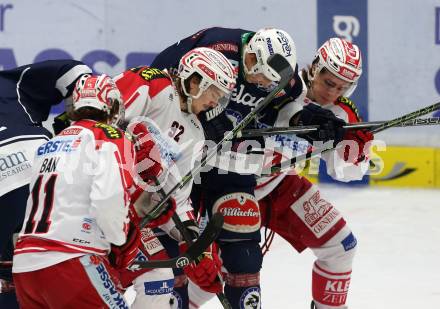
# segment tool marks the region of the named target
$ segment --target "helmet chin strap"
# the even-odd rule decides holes
[[[193,113],[192,107],[192,103],[193,99],[191,96],[188,96],[187,99],[187,112],[191,114]]]

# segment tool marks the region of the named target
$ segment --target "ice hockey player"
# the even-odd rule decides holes
[[[319,189],[304,177],[289,174],[277,187],[260,202],[265,225],[285,239],[300,253],[309,246],[317,258],[313,266],[312,283],[313,300],[310,308],[323,309],[340,309],[345,308],[351,277],[353,259],[357,248],[357,241],[341,214],[335,207],[321,196]],[[301,104],[312,107],[316,103],[348,123],[355,123],[361,121],[356,105],[348,98],[353,92],[362,73],[362,62],[361,51],[357,45],[339,38],[330,38],[319,48],[311,65],[302,71],[301,75],[307,86],[307,95]],[[344,141],[347,145],[332,153],[323,156],[327,164],[327,171],[333,178],[344,181],[360,180],[368,170],[369,162],[369,146],[374,137],[367,129],[349,130],[344,133]],[[289,186],[297,188],[294,194],[280,194]],[[275,195],[280,202],[273,202]],[[289,228],[293,222],[294,228]]]
[[[86,74],[80,77],[75,86],[72,103],[68,108],[68,116],[74,123],[50,140],[37,148],[35,157],[25,218],[15,247],[13,263],[13,275],[20,306],[24,308],[38,307],[45,308],[129,308],[119,290],[117,275],[107,257],[112,245],[119,246],[118,251],[127,253],[124,257],[127,264],[136,257],[132,253],[138,246],[139,233],[133,224],[129,224],[128,211],[130,200],[129,190],[132,185],[134,170],[134,148],[123,132],[112,125],[123,106],[120,94],[112,79],[106,75],[94,76]]]
[[[168,192],[186,174],[192,169],[195,158],[201,156],[205,138],[203,128],[197,116],[202,112],[209,112],[227,102],[236,82],[233,66],[221,53],[209,48],[195,48],[180,56],[179,67],[173,79],[166,71],[150,67],[143,66],[126,71],[114,78],[125,101],[125,118],[129,123],[127,128],[136,138],[140,151],[155,152],[156,162],[162,162],[162,168],[155,168],[157,178],[163,186],[164,192]],[[132,308],[170,308],[174,283],[174,276],[171,269],[155,269],[138,271],[121,270],[121,276],[124,286],[133,285],[137,295]],[[161,241],[171,235],[177,249],[177,242],[181,243],[181,250],[185,250],[183,238],[173,221],[170,220],[158,228],[150,225],[141,230],[142,237],[137,259],[159,259],[167,256]],[[215,250],[211,248],[203,256],[198,264],[192,264],[184,268],[185,273],[198,285],[212,292],[222,291],[222,284],[215,279],[221,268],[221,263]],[[198,237],[199,227],[194,218],[190,197],[192,181],[173,195],[172,203],[176,203],[176,212],[193,240]],[[151,175],[145,175],[141,165],[140,174],[146,184],[151,184]],[[148,188],[143,188],[141,194],[136,203],[142,199],[143,191]],[[160,194],[156,193],[155,200],[161,200]],[[173,301],[183,302],[178,295]],[[157,147],[148,147],[153,140]]]
[[[71,95],[73,87],[76,81],[82,74],[91,73],[91,69],[79,61],[69,60],[54,60],[25,65],[11,70],[0,71],[0,166],[0,261],[7,262],[12,260],[13,245],[12,240],[13,233],[18,231],[24,219],[27,198],[29,194],[29,185],[34,153],[38,147],[51,137],[51,133],[42,126],[42,122],[48,119],[50,108]],[[18,308],[12,282],[11,268],[1,267],[0,272],[0,308]]]

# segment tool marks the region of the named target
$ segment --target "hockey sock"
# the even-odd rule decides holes
[[[312,282],[312,290],[313,298],[317,303],[317,308],[321,309],[332,308],[342,308],[346,301],[350,283],[351,271],[343,273],[334,273],[327,271],[321,267],[315,262],[313,269]],[[326,305],[320,308],[319,304]]]
[[[189,307],[188,302],[189,304],[188,291],[188,280],[186,276],[187,275],[176,275],[175,278],[174,285],[174,289],[172,298],[170,302],[171,308],[184,309],[188,309]]]
[[[259,273],[255,274],[227,274],[225,281],[225,286],[224,290],[226,296],[230,302],[233,309],[246,309],[261,308],[261,294],[259,280]]]

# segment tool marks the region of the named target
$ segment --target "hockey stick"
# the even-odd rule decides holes
[[[129,269],[134,270],[145,268],[182,268],[188,265],[193,261],[194,261],[210,246],[212,242],[216,240],[222,228],[223,224],[223,215],[219,213],[215,213],[211,218],[206,227],[196,241],[191,244],[185,252],[174,258],[163,260],[135,261],[130,265]]]
[[[282,134],[303,134],[315,131],[319,129],[319,126],[315,125],[309,126],[280,127],[257,129],[252,129],[244,130],[236,136],[246,138]],[[408,127],[417,126],[436,125],[440,125],[440,117],[432,117],[430,118],[419,118],[407,121],[399,124],[394,127]],[[355,129],[370,128],[377,127],[386,122],[383,121],[376,121],[372,122],[365,122],[350,124],[343,126],[344,129]]]
[[[172,219],[183,238],[187,246],[191,246],[194,242],[193,239],[189,233],[187,228],[185,226],[176,212],[174,212],[172,216]],[[232,307],[228,300],[223,292],[218,292],[220,293],[216,293],[217,298],[218,298],[222,305],[224,309],[232,309]],[[163,199],[164,197],[165,199],[165,192],[161,186],[159,180],[156,178],[154,178],[155,183],[160,189],[159,188],[159,193]],[[223,282],[222,278],[220,274],[217,274],[217,280],[219,280],[222,284]],[[199,262],[198,258],[193,262]]]
[[[153,218],[158,216],[163,209],[164,205],[175,191],[184,187],[206,164],[210,159],[214,157],[224,143],[232,139],[240,131],[248,125],[257,115],[260,111],[264,109],[281,90],[285,88],[290,80],[293,76],[294,70],[283,56],[277,54],[269,56],[268,63],[274,70],[280,74],[281,78],[279,83],[276,88],[272,91],[239,123],[232,130],[227,132],[221,141],[217,143],[215,148],[210,150],[193,168],[192,170],[182,177],[181,181],[174,186],[166,195],[162,201],[141,221],[140,226],[142,228]]]
[[[277,173],[281,173],[286,171],[290,169],[297,163],[303,161],[308,160],[321,155],[321,154],[335,149],[332,144],[330,147],[325,147],[314,150],[290,159],[284,161],[274,165],[270,167],[270,172],[266,173],[262,172],[260,176],[270,176]],[[435,103],[435,104],[428,106],[413,112],[391,120],[384,122],[370,131],[374,134],[392,127],[395,127],[401,124],[415,119],[419,117],[440,109],[440,102]]]

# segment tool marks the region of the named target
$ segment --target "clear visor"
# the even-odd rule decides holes
[[[232,91],[224,91],[226,90],[220,88],[215,85],[211,84],[207,89],[208,92],[209,90],[210,96],[213,100],[212,101],[215,105],[219,105],[224,109],[227,105],[228,104],[231,97]]]
[[[206,98],[206,102],[203,103],[204,107],[205,116],[208,121],[215,117],[225,110],[230,100],[232,92],[230,91],[226,92],[218,87],[212,84],[203,92],[206,92],[206,96],[203,96]]]
[[[267,64],[267,59],[270,57],[263,50],[259,49],[256,52],[250,49],[249,45],[245,48],[245,53],[255,55],[256,61],[256,62],[249,70],[245,64],[243,65],[245,73],[248,74],[257,74],[261,73],[262,74],[268,79],[271,81],[275,82],[279,82],[280,78],[279,74],[274,70]]]
[[[206,81],[202,81],[199,85],[199,92],[191,98],[196,99],[202,96],[202,94],[206,92],[210,97],[215,99],[219,99],[223,97],[230,97],[232,90],[231,91],[227,91],[224,87],[219,87],[212,83],[212,82],[205,80]]]

